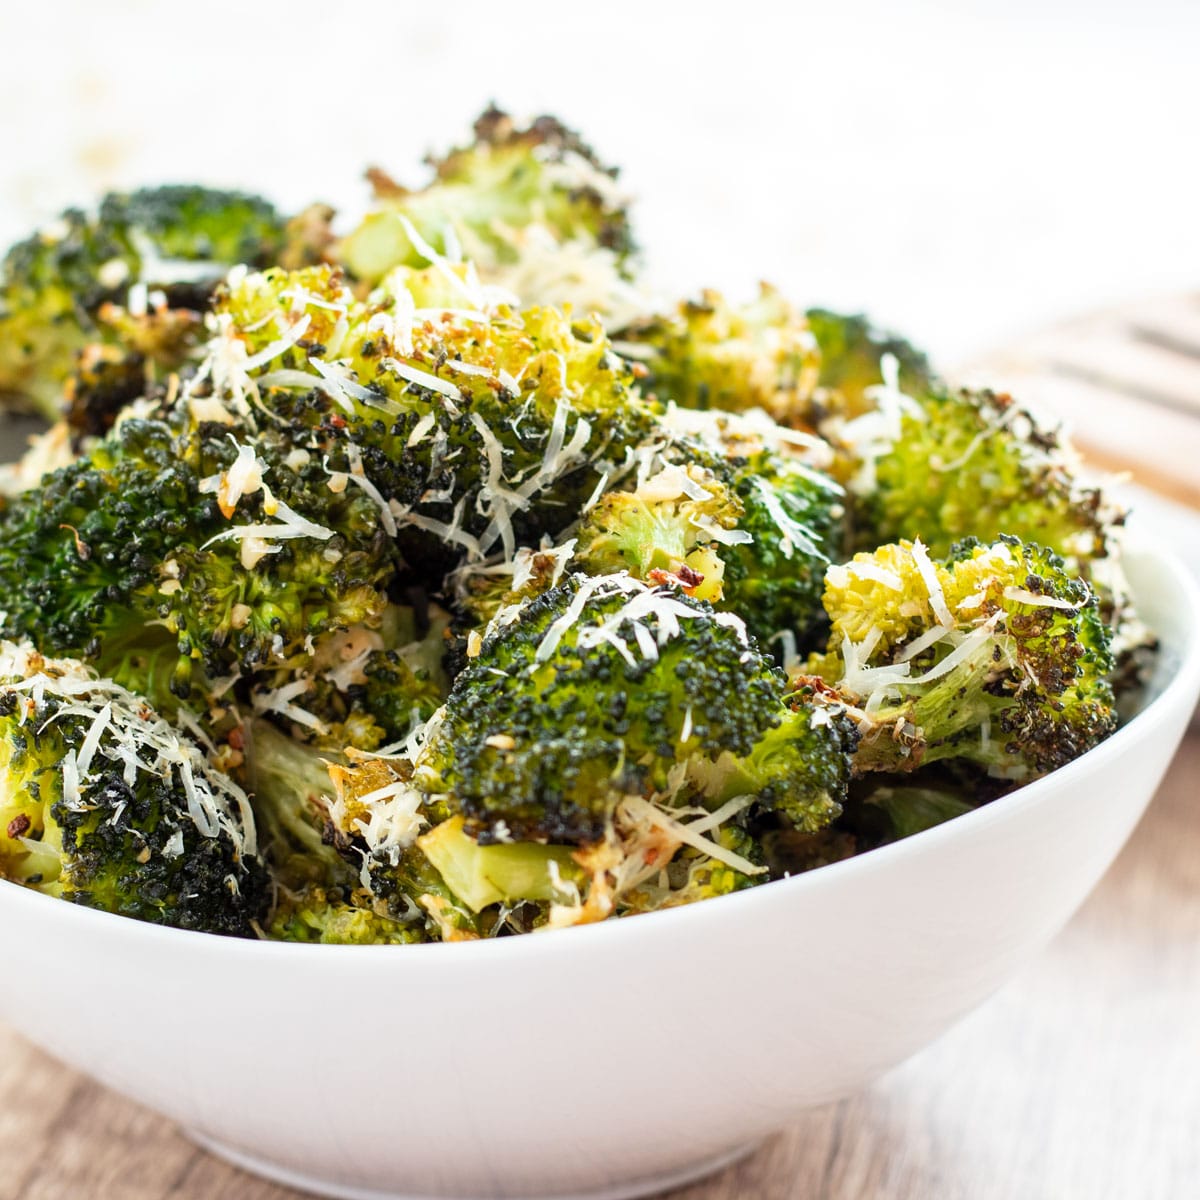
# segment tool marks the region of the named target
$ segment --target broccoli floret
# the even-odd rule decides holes
[[[115,305],[106,304],[101,306],[96,318],[103,341],[92,341],[79,352],[73,369],[62,388],[66,419],[77,442],[105,435],[123,409],[144,396],[165,397],[167,389],[161,380],[164,373],[179,369],[192,357],[202,338],[202,317],[192,310],[162,306],[138,317]]]
[[[554,308],[515,311],[500,305],[484,320],[485,297],[469,301],[472,309],[425,307],[426,293],[446,288],[446,276],[432,268],[424,272],[397,271],[367,305],[356,303],[337,275],[326,270],[249,276],[217,302],[221,331],[212,350],[210,373],[225,401],[246,415],[255,401],[342,477],[376,496],[382,525],[393,533],[406,562],[423,579],[437,578],[465,558],[480,560],[497,548],[510,558],[518,544],[536,545],[543,534],[555,537],[574,520],[585,499],[652,426],[652,414],[633,390],[630,368],[614,354],[595,319],[573,321]],[[465,272],[448,275],[470,291]],[[251,370],[227,369],[250,358]]]
[[[699,301],[683,302],[673,314],[641,318],[614,336],[623,351],[647,367],[645,385],[663,402],[672,401],[685,408],[730,410],[765,409],[776,421],[804,426],[812,424],[812,397],[817,385],[820,362],[817,342],[803,316],[776,289],[764,283],[756,300],[739,306],[730,305],[720,293],[706,289]]]
[[[682,764],[712,805],[752,791],[760,808],[785,810],[791,822],[818,828],[837,811],[840,744],[825,724],[799,720],[781,702],[781,677],[770,659],[750,640],[739,618],[666,589],[649,588],[625,575],[593,577],[576,576],[532,602],[484,639],[472,664],[456,678],[445,709],[414,764],[414,786],[445,801],[466,817],[468,832],[486,842],[511,838],[583,845],[604,841],[622,796],[663,793],[673,788],[672,768]]]
[[[172,186],[106,196],[95,218],[70,209],[49,227],[8,251],[0,278],[0,394],[54,418],[62,406],[64,384],[71,373],[76,354],[92,341],[114,345],[145,374],[157,365],[153,350],[163,349],[162,367],[173,368],[200,333],[198,321],[185,315],[204,311],[214,283],[235,263],[265,264],[274,260],[284,245],[284,224],[271,205],[257,197],[193,186]],[[127,322],[106,315],[115,303],[139,309],[148,292],[160,292],[159,324],[170,327],[171,337],[131,339]],[[141,300],[130,301],[133,286],[143,290]],[[76,384],[76,406],[83,385]]]
[[[459,602],[475,619],[486,622],[500,609],[520,602],[556,584],[567,567],[593,576],[625,571],[646,583],[672,583],[688,595],[739,615],[754,636],[766,644],[785,637],[806,652],[823,623],[822,584],[825,568],[842,553],[846,513],[841,486],[794,458],[762,448],[749,457],[725,458],[706,445],[685,440],[657,451],[648,461],[660,467],[628,487],[605,492],[585,512],[570,541],[557,548],[525,549],[505,564],[463,568],[453,579]]]
[[[161,645],[160,625],[176,640],[177,658],[171,686],[178,696],[188,697],[196,670],[213,678],[254,670],[297,651],[310,638],[339,628],[378,622],[387,601],[382,589],[395,572],[396,548],[380,527],[377,508],[361,490],[333,492],[320,461],[296,452],[277,436],[240,444],[224,424],[194,424],[185,407],[161,420],[127,419],[88,456],[47,476],[39,487],[11,501],[0,514],[0,592],[5,598],[3,631],[7,636],[36,635],[47,650],[94,658],[105,655],[109,638],[117,642],[123,660],[134,647]]]
[[[45,659],[29,645],[0,642],[0,876],[84,905],[156,923],[229,934],[249,935],[267,906],[267,875],[256,849],[256,830],[246,797],[231,780],[210,766],[198,744],[154,713],[144,701],[107,680],[100,680],[78,661]]]
[[[677,904],[757,883],[768,877],[755,830],[779,826],[819,829],[838,814],[848,781],[854,726],[835,711],[784,704],[785,680],[737,619],[669,588],[651,588],[625,575],[575,576],[496,621],[452,686],[448,701],[423,730],[409,759],[358,761],[336,776],[339,794],[330,806],[330,824],[363,858],[373,894],[380,900],[415,899],[445,937],[571,923]]]
[[[419,943],[428,940],[424,927],[395,920],[376,911],[368,894],[355,892],[348,895],[344,891],[313,886],[293,895],[286,895],[277,906],[266,932],[270,939],[288,942],[363,945],[397,945]]]
[[[1116,728],[1117,718],[1107,674],[1111,668],[1110,633],[1099,617],[1093,592],[1052,551],[1004,535],[991,545],[970,541],[960,544],[942,564],[932,562],[920,542],[880,548],[828,573],[825,603],[833,626],[829,653],[809,660],[810,674],[794,681],[808,704],[825,702],[833,685],[857,722],[862,739],[855,755],[855,771],[905,771],[943,759],[975,765],[1000,778],[1021,782],[1052,771],[1096,745]]]
[[[990,541],[1003,532],[1048,547],[1081,569],[1109,552],[1111,531],[1122,520],[1099,489],[1080,483],[1076,454],[1057,432],[1044,428],[1010,396],[986,391],[956,391],[936,386],[900,402],[889,419],[890,428],[876,433],[859,457],[858,475],[850,487],[859,494],[855,509],[856,541],[864,549],[906,538],[922,537],[936,558],[948,553],[952,544],[968,536]],[[844,427],[852,446],[857,439],[856,425],[876,420],[878,413],[871,413]]]
[[[396,266],[423,267],[429,247],[453,259],[461,250],[476,264],[485,282],[500,285],[529,303],[573,306],[577,312],[606,314],[629,305],[627,278],[633,247],[624,198],[616,187],[616,170],[603,165],[578,136],[551,117],[540,117],[523,130],[508,116],[492,107],[475,124],[475,142],[432,162],[437,177],[423,189],[412,191],[395,184],[381,172],[373,172],[378,207],[334,249],[334,258],[359,279],[375,285]]]
[[[388,605],[376,627],[362,626],[341,629],[315,640],[292,660],[259,674],[249,691],[252,708],[290,726],[293,735],[332,752],[350,747],[368,752],[403,739],[435,712],[445,699],[450,687],[443,662],[447,650],[446,633],[451,617],[435,605],[425,605],[420,611],[406,606]]]
[[[737,528],[752,539],[722,548],[725,565],[723,606],[742,614],[751,632],[766,643],[781,634],[795,636],[799,649],[806,649],[822,623],[821,600],[825,568],[841,556],[847,514],[842,488],[827,476],[783,455],[762,451],[747,459],[730,461],[727,468],[733,488],[744,509]]]
[[[868,391],[881,383],[883,358],[890,355],[896,362],[900,387],[908,394],[917,394],[932,384],[933,375],[925,355],[901,336],[878,328],[863,314],[842,314],[819,308],[807,310],[807,324],[819,348],[819,384],[826,394],[821,403],[848,417],[854,417],[875,407]]]
[[[613,491],[603,494],[584,516],[575,536],[573,567],[594,576],[627,571],[641,581],[653,583],[674,579],[687,595],[716,604],[722,599],[724,569],[722,540],[738,527],[744,510],[735,490],[708,467],[694,464],[666,466],[630,491]]]

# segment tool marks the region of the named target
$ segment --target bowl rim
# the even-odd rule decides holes
[[[1193,618],[1186,623],[1174,671],[1159,693],[1106,740],[1063,767],[975,809],[913,835],[811,870],[714,899],[728,920],[739,910],[749,915],[757,904],[781,902],[786,888],[792,894],[869,871],[945,841],[967,836],[1034,804],[1084,770],[1100,769],[1108,760],[1122,755],[1149,732],[1152,714],[1162,715],[1200,692],[1200,584],[1176,554],[1141,532],[1127,549],[1151,561],[1166,574],[1176,599]],[[643,937],[658,929],[666,935],[686,921],[707,920],[702,914],[713,910],[712,902],[695,903],[625,918],[538,932],[544,936],[525,935],[460,943],[427,942],[403,946],[349,945],[280,942],[259,938],[242,938],[157,924],[74,904],[0,878],[0,906],[26,906],[52,920],[73,921],[83,929],[90,927],[156,945],[193,945],[197,952],[215,954],[324,961],[351,956],[362,962],[406,963],[437,954],[441,965],[483,962],[487,955],[508,956],[567,952],[583,936],[598,944],[602,938],[633,936],[616,930],[643,930]]]

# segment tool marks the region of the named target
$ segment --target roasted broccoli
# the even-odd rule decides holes
[[[529,303],[572,306],[580,315],[597,312],[616,321],[642,304],[628,280],[633,247],[625,199],[616,183],[617,170],[604,166],[578,136],[552,117],[540,117],[523,130],[506,114],[492,107],[476,121],[474,143],[431,161],[437,176],[422,190],[407,190],[379,171],[372,172],[377,206],[350,235],[337,244],[332,255],[356,278],[374,286],[397,266],[421,267],[429,258],[430,249],[456,262],[463,253],[475,264],[485,282],[497,284]]]
[[[519,544],[535,545],[543,534],[555,536],[575,519],[583,502],[651,428],[652,414],[633,389],[630,367],[614,354],[595,319],[573,321],[556,309],[493,309],[466,273],[441,265],[421,272],[397,271],[366,304],[358,304],[330,269],[248,276],[230,287],[217,302],[218,328],[203,385],[246,418],[258,412],[289,429],[294,440],[328,463],[338,480],[354,485],[377,501],[379,525],[394,537],[407,562],[422,579],[439,576],[462,559],[480,560],[497,548],[510,558]],[[447,290],[456,304],[469,303],[471,312],[445,306]]]
[[[73,396],[79,427],[89,432],[110,413],[113,391],[132,399],[159,368],[176,368],[201,331],[197,314],[205,309],[213,286],[233,263],[272,263],[285,245],[285,224],[270,204],[255,196],[191,186],[170,186],[105,196],[95,217],[74,209],[8,252],[0,278],[0,394],[53,417],[62,409],[64,386],[73,369],[76,355],[93,341],[111,346],[108,369],[100,378],[85,364]]]
[[[349,891],[312,886],[294,894],[287,894],[279,902],[266,929],[270,939],[288,942],[361,945],[404,945],[429,940],[422,924],[396,920],[377,910],[373,898],[361,889]]]
[[[821,308],[810,308],[806,315],[807,325],[819,348],[819,384],[824,393],[817,406],[831,408],[846,417],[854,417],[875,407],[869,391],[881,382],[884,358],[889,357],[896,362],[899,388],[910,394],[923,392],[933,382],[933,374],[924,354],[899,335],[879,329],[862,314],[841,314]]]
[[[5,636],[36,636],[44,650],[100,660],[103,669],[115,670],[114,661],[128,665],[130,652],[159,648],[164,628],[177,644],[170,689],[186,699],[198,670],[214,678],[256,670],[297,651],[309,637],[380,620],[387,601],[383,588],[395,572],[395,546],[380,528],[377,507],[361,490],[332,491],[322,463],[275,436],[241,443],[225,424],[195,421],[185,406],[161,419],[128,418],[86,457],[47,476],[38,487],[9,501],[0,513],[0,593],[5,599],[2,629]],[[142,684],[133,673],[122,678],[142,690]]]
[[[698,301],[683,302],[673,314],[649,316],[633,323],[614,335],[620,350],[644,365],[649,373],[644,384],[663,402],[672,401],[685,408],[730,410],[765,409],[776,421],[810,427],[813,416],[812,402],[821,366],[817,341],[804,318],[776,289],[764,283],[756,300],[739,306],[730,305],[720,293],[706,289]]]
[[[641,461],[636,475],[594,499],[564,545],[522,551],[506,563],[464,569],[454,577],[459,603],[485,622],[501,607],[529,597],[557,583],[566,567],[595,576],[624,570],[648,583],[672,582],[690,596],[741,616],[751,633],[763,642],[786,639],[807,650],[822,621],[821,594],[825,568],[841,556],[846,514],[843,491],[831,478],[805,464],[803,457],[768,445],[757,422],[755,439],[736,439],[733,454],[722,439],[659,431],[665,442],[649,442],[634,453]]]
[[[855,541],[864,550],[904,538],[923,538],[933,556],[944,556],[954,542],[970,536],[989,541],[1004,532],[1049,547],[1080,569],[1109,553],[1111,534],[1122,518],[1098,489],[1079,480],[1077,457],[1056,431],[1045,429],[1006,393],[959,391],[937,386],[908,395],[884,387],[883,407],[842,426],[834,435],[851,445],[857,472],[850,485],[855,493]]]
[[[144,701],[109,681],[98,678],[78,661],[44,658],[27,643],[0,643],[0,876],[76,903],[157,923],[227,934],[248,935],[267,906],[267,874],[257,854],[255,824],[245,795],[229,778],[211,768],[199,743],[159,717]]]
[[[783,677],[746,634],[741,621],[668,587],[650,587],[624,574],[594,577],[575,575],[536,599],[499,615],[402,770],[374,761],[352,773],[331,810],[333,823],[364,855],[374,891],[411,870],[411,847],[421,849],[459,902],[474,913],[492,904],[549,903],[546,920],[597,919],[628,904],[638,910],[758,882],[767,874],[753,831],[775,825],[818,830],[838,814],[847,783],[852,726],[834,711],[785,705]],[[668,869],[678,850],[695,850]],[[665,884],[658,877],[663,868],[675,872]]]
[[[904,772],[945,758],[974,765],[1010,781],[1026,781],[1062,766],[1107,737],[1117,725],[1113,696],[1106,677],[1111,667],[1110,632],[1100,619],[1092,592],[1053,552],[1007,535],[989,545],[972,540],[960,543],[942,563],[933,562],[921,542],[885,546],[828,571],[825,604],[833,627],[828,654],[810,659],[809,674],[795,678],[796,693],[807,704],[829,700],[847,704],[862,737],[854,758],[856,772]]]
[[[249,690],[252,709],[289,725],[294,735],[327,750],[337,751],[349,747],[368,752],[403,739],[433,714],[446,698],[449,686],[444,664],[450,616],[437,606],[425,605],[421,610],[390,603],[375,626],[362,625],[339,629],[314,640],[290,659],[259,673]]]
[[[114,195],[10,250],[0,277],[0,395],[63,417],[0,477],[0,769],[0,875],[76,901],[162,923],[305,943],[389,945],[495,937],[671,908],[818,867],[931,827],[1072,760],[1116,727],[1112,682],[1135,679],[1133,648],[1148,645],[1121,578],[1117,510],[1081,480],[1069,448],[1005,395],[949,389],[910,344],[856,316],[795,308],[771,286],[741,305],[712,292],[667,311],[646,299],[616,173],[551,117],[522,128],[493,108],[419,191],[372,171],[374,209],[340,241],[322,204],[286,221],[257,197],[185,186]]]

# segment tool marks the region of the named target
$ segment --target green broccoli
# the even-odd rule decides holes
[[[210,766],[200,746],[187,734],[169,725],[140,698],[93,674],[79,661],[45,659],[27,643],[0,642],[0,876],[76,903],[156,923],[236,935],[249,935],[267,907],[267,873],[257,853],[255,825],[246,797],[233,782]]]
[[[820,308],[811,308],[806,313],[807,324],[819,348],[819,384],[824,393],[818,407],[830,408],[846,417],[854,417],[875,407],[869,391],[881,384],[884,356],[889,356],[896,361],[899,388],[910,394],[922,393],[933,381],[933,374],[925,355],[899,335],[879,329],[866,316],[843,314]]]
[[[429,940],[422,925],[395,920],[376,910],[368,894],[312,886],[294,894],[285,894],[278,904],[266,929],[269,939],[287,942],[362,945],[407,945]]]
[[[829,653],[813,658],[794,686],[806,704],[834,701],[847,704],[862,737],[854,758],[856,772],[905,772],[944,759],[980,767],[1001,778],[1022,783],[1062,766],[1103,740],[1116,728],[1117,718],[1107,674],[1111,668],[1110,632],[1100,619],[1092,591],[1052,551],[1004,535],[991,544],[961,542],[941,564],[933,562],[920,542],[886,546],[828,571],[825,603],[832,625]]]
[[[450,615],[432,604],[422,610],[391,604],[383,612],[376,626],[356,626],[338,630],[315,639],[292,658],[258,674],[248,691],[252,709],[289,725],[293,735],[333,753],[349,747],[370,752],[405,738],[443,703],[449,688],[444,664]]]
[[[218,423],[196,422],[185,405],[161,419],[129,418],[86,457],[45,477],[40,486],[9,501],[0,513],[0,592],[4,597],[3,635],[38,637],[45,650],[101,660],[105,671],[128,672],[130,653],[161,649],[163,629],[175,640],[177,656],[170,689],[186,699],[195,679],[254,671],[295,652],[309,637],[380,620],[387,601],[383,589],[396,571],[396,548],[380,528],[377,508],[361,490],[331,491],[323,464],[274,434],[239,443],[236,430]],[[121,677],[141,689],[135,672]]]
[[[651,441],[634,454],[641,462],[636,476],[595,498],[565,544],[555,548],[525,549],[506,563],[464,568],[453,578],[459,604],[478,620],[489,620],[499,608],[519,602],[557,583],[565,568],[596,576],[625,570],[644,583],[673,583],[688,595],[739,615],[762,643],[784,638],[807,650],[823,622],[821,598],[824,569],[841,555],[846,513],[843,490],[831,478],[805,464],[802,456],[768,446],[762,436],[734,440],[732,456],[723,441],[663,432],[664,442]]]
[[[456,678],[443,717],[434,724],[414,767],[414,786],[440,796],[466,817],[468,832],[487,842],[511,837],[588,846],[605,839],[621,797],[669,791],[671,768],[682,763],[706,800],[716,805],[751,791],[760,807],[783,812],[792,824],[819,827],[837,812],[841,743],[823,725],[813,726],[807,714],[793,714],[781,703],[781,678],[771,660],[750,641],[740,619],[666,589],[648,587],[625,575],[573,578],[530,603],[484,639],[472,664]]]
[[[944,556],[955,542],[970,536],[989,541],[1004,532],[1048,547],[1082,570],[1111,551],[1111,532],[1123,519],[1098,488],[1085,485],[1079,480],[1077,456],[1057,432],[1043,427],[1010,396],[986,391],[958,391],[936,386],[906,397],[893,392],[885,406],[839,428],[855,462],[855,539],[863,550],[900,539],[922,537],[935,557]]]
[[[478,932],[522,904],[533,924],[562,924],[676,904],[760,882],[768,874],[756,841],[759,831],[779,826],[818,830],[837,815],[847,785],[854,727],[837,713],[818,705],[805,709],[784,704],[784,677],[748,637],[739,619],[669,588],[652,588],[623,574],[595,577],[576,575],[516,609],[502,612],[454,682],[449,698],[402,762],[365,761],[344,774],[330,822],[362,856],[376,896],[412,895],[413,850],[420,850],[448,892],[439,901],[451,914],[479,913]]]
[[[477,266],[484,282],[501,286],[527,303],[571,307],[581,314],[632,311],[640,304],[628,282],[633,247],[625,201],[616,184],[616,170],[604,166],[578,136],[551,117],[540,117],[523,130],[507,115],[492,107],[475,123],[475,142],[431,163],[437,175],[426,188],[411,191],[396,184],[379,171],[372,172],[378,206],[332,252],[354,277],[374,286],[397,266],[420,267],[428,260],[430,249],[454,261],[463,253]]]
[[[752,539],[725,547],[724,606],[743,615],[751,632],[765,643],[781,636],[795,636],[798,647],[807,648],[822,623],[821,599],[825,567],[841,557],[847,511],[842,488],[828,477],[787,456],[762,451],[745,460],[732,460],[727,466],[732,485],[745,510],[737,528]]]
[[[152,374],[156,365],[173,370],[199,338],[198,313],[205,311],[213,285],[234,263],[270,264],[285,247],[285,225],[272,206],[258,197],[194,186],[172,186],[106,195],[95,218],[72,208],[41,232],[10,248],[0,273],[0,394],[53,418],[62,407],[64,385],[72,371],[76,354],[95,341],[119,348],[128,373]],[[129,325],[141,322],[145,333],[131,338]],[[76,409],[85,407],[76,384]],[[147,326],[148,311],[158,318]],[[118,316],[115,305],[129,311]]]
[[[444,265],[419,272],[400,270],[365,304],[358,303],[329,269],[247,276],[217,300],[218,330],[200,383],[245,420],[263,411],[347,482],[375,498],[381,522],[420,581],[438,577],[463,559],[479,561],[499,548],[510,558],[519,544],[536,544],[543,534],[554,537],[572,522],[584,502],[653,426],[652,414],[633,389],[630,368],[614,354],[595,319],[572,321],[556,309],[489,309],[466,272]],[[466,291],[455,299],[470,310],[444,306],[450,279]]]
[[[662,403],[673,401],[684,408],[730,410],[765,409],[776,421],[810,427],[813,419],[812,401],[821,364],[817,343],[803,316],[776,289],[764,283],[756,300],[739,306],[730,305],[720,293],[706,289],[698,301],[683,302],[673,314],[642,317],[614,335],[620,351],[642,364],[649,371],[644,383]]]

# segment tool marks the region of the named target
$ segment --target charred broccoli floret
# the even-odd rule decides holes
[[[1084,485],[1079,478],[1077,457],[1056,431],[1045,429],[1010,396],[986,391],[957,391],[936,386],[907,396],[888,388],[883,407],[840,428],[856,460],[857,472],[850,486],[858,495],[855,511],[856,543],[864,549],[905,538],[926,538],[931,555],[944,556],[955,542],[970,536],[988,541],[1005,532],[1050,548],[1081,569],[1109,552],[1111,532],[1121,519],[1098,488]]]
[[[842,488],[828,477],[784,456],[763,451],[747,459],[730,462],[727,468],[733,488],[744,509],[737,529],[751,538],[723,549],[725,565],[723,606],[744,615],[750,632],[765,642],[780,636],[796,638],[798,647],[807,648],[821,622],[821,599],[825,567],[840,558],[845,534],[846,508]]]
[[[784,678],[747,635],[739,620],[668,588],[650,588],[625,575],[575,576],[514,612],[502,613],[453,686],[446,706],[431,720],[411,758],[399,765],[371,760],[346,773],[330,819],[363,856],[374,893],[411,895],[412,850],[420,849],[449,893],[436,901],[444,913],[480,913],[478,929],[487,929],[488,912],[525,905],[527,922],[560,924],[674,904],[760,882],[767,876],[755,830],[776,826],[819,829],[838,813],[848,780],[853,725],[825,707],[793,708],[783,702]]]
[[[490,619],[498,609],[538,594],[559,581],[565,568],[595,576],[625,570],[645,583],[673,583],[688,595],[739,615],[753,635],[764,642],[783,638],[807,650],[822,622],[821,593],[825,568],[841,556],[846,513],[842,488],[830,478],[763,436],[764,430],[789,434],[764,417],[754,425],[755,437],[709,438],[700,431],[680,437],[660,429],[667,441],[647,444],[637,454],[643,460],[636,476],[594,499],[564,545],[523,551],[506,563],[464,569],[454,577],[459,602],[480,620]]]
[[[246,797],[229,778],[210,767],[199,744],[155,714],[143,700],[92,673],[78,661],[45,659],[28,644],[0,643],[0,876],[76,903],[156,923],[245,936],[267,908],[267,876],[256,850],[256,830]]]
[[[831,683],[857,723],[862,738],[855,756],[855,771],[905,771],[943,759],[973,764],[998,777],[1021,782],[1052,771],[1099,743],[1115,729],[1117,719],[1107,674],[1111,667],[1110,632],[1100,619],[1092,592],[1053,552],[1006,535],[991,544],[961,542],[941,564],[933,562],[920,542],[885,546],[828,572],[825,604],[832,623],[831,652],[809,661],[813,674],[796,679],[797,692],[809,703],[829,698]]]
[[[818,827],[837,811],[841,745],[824,723],[795,718],[781,703],[781,678],[772,661],[751,642],[740,619],[669,590],[648,587],[624,575],[593,577],[576,576],[532,602],[484,638],[471,665],[456,678],[447,705],[414,764],[414,785],[465,815],[468,831],[482,840],[531,839],[588,846],[605,839],[621,797],[662,793],[685,783],[669,777],[681,765],[706,802],[716,805],[750,792],[759,808],[782,812],[792,824]]]
[[[348,483],[376,499],[381,526],[394,536],[407,562],[426,578],[438,576],[463,559],[479,560],[499,548],[510,558],[518,544],[536,544],[543,534],[554,537],[573,521],[586,498],[652,425],[652,414],[633,390],[630,368],[614,354],[595,319],[573,321],[556,309],[490,309],[464,274],[443,264],[446,271],[396,272],[368,304],[358,304],[330,270],[252,275],[229,289],[217,303],[219,329],[207,368],[215,394],[244,415],[263,409]],[[446,307],[443,292],[461,284],[468,294],[471,311]]]
[[[377,911],[369,894],[359,890],[350,892],[313,886],[293,895],[287,895],[278,904],[266,931],[269,938],[285,942],[362,945],[398,945],[419,943],[429,939],[422,925],[397,920]]]
[[[435,712],[445,699],[450,687],[444,666],[449,615],[435,605],[420,610],[393,604],[385,609],[376,627],[362,626],[340,629],[318,639],[291,660],[260,674],[249,691],[253,710],[289,725],[294,736],[335,753],[348,747],[370,752],[403,739]]]
[[[673,401],[684,408],[732,410],[765,409],[777,422],[811,425],[813,393],[817,385],[820,362],[817,342],[803,316],[774,288],[763,283],[756,300],[733,306],[718,292],[706,290],[698,301],[683,302],[671,315],[649,316],[633,323],[614,336],[621,350],[647,367],[645,385],[663,402]]]
[[[93,341],[117,346],[126,376],[121,388],[128,389],[128,375],[152,373],[156,364],[174,368],[200,331],[198,320],[187,315],[203,311],[213,286],[232,264],[273,262],[284,244],[284,223],[271,205],[255,196],[191,186],[170,186],[105,196],[94,218],[74,209],[8,252],[0,280],[0,394],[54,417],[62,406],[64,384],[72,371],[76,354]],[[152,332],[142,314],[157,309],[158,321]],[[116,304],[130,312],[118,317]],[[109,379],[101,392],[118,385]]]
[[[194,423],[185,408],[163,419],[128,419],[88,456],[47,476],[39,487],[10,501],[0,514],[0,592],[4,597],[3,634],[37,636],[45,650],[103,660],[111,639],[125,663],[131,650],[160,647],[163,628],[177,643],[172,691],[187,698],[196,670],[216,676],[253,671],[294,652],[311,636],[379,620],[387,600],[382,589],[395,571],[395,547],[380,529],[377,508],[361,490],[332,492],[322,463],[275,437],[239,443],[224,424]]]
[[[531,303],[572,306],[581,315],[596,311],[604,315],[631,306],[627,277],[633,246],[624,197],[616,186],[617,171],[602,164],[578,136],[551,117],[540,117],[523,130],[506,114],[492,107],[474,124],[475,142],[430,162],[437,175],[426,187],[412,191],[396,184],[379,171],[372,172],[378,207],[334,249],[334,257],[357,278],[375,285],[396,266],[422,267],[430,249],[455,261],[463,253],[478,266],[484,281],[500,285]]]

